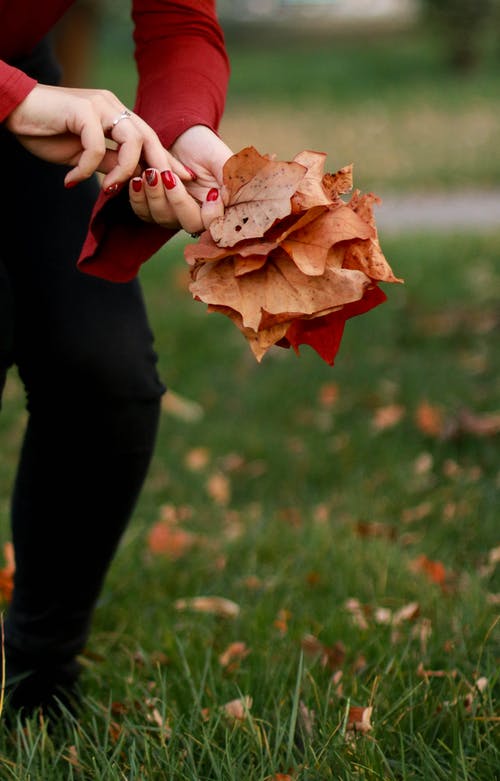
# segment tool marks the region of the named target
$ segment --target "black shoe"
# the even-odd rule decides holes
[[[58,719],[68,714],[75,716],[78,712],[80,703],[80,697],[77,683],[81,668],[77,660],[73,659],[63,664],[55,665],[44,664],[35,669],[28,669],[24,666],[14,665],[11,659],[6,673],[5,702],[6,711],[13,715],[20,712],[23,718],[32,716],[35,712],[41,709],[44,714]]]

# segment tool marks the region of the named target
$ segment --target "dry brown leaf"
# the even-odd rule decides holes
[[[361,629],[365,630],[369,628],[368,622],[365,615],[365,612],[360,602],[357,598],[350,598],[345,601],[344,605],[345,609],[349,612],[352,618],[354,623]]]
[[[6,602],[11,602],[14,585],[15,563],[14,548],[12,542],[6,541],[3,546],[5,565],[0,571],[0,597]]]
[[[215,503],[221,506],[225,506],[229,503],[231,495],[231,485],[228,477],[220,472],[215,472],[207,478],[206,487],[207,493]]]
[[[353,184],[353,164],[346,165],[333,174],[328,173],[323,176],[322,183],[324,189],[329,197],[334,200],[341,195],[347,193],[352,190]]]
[[[382,431],[393,427],[399,423],[403,417],[406,411],[404,406],[400,404],[391,404],[378,408],[375,412],[372,423],[373,428],[377,431]]]
[[[167,390],[169,391],[163,396],[161,404],[162,411],[177,419],[181,420],[187,423],[195,423],[202,419],[204,412],[203,408],[199,403],[171,390]]]
[[[339,204],[328,209],[306,225],[292,232],[281,244],[303,273],[309,275],[324,275],[329,250],[337,243],[360,238],[365,239],[373,237],[375,231],[345,204]]]
[[[386,300],[385,294],[377,288],[377,282],[398,282],[379,246],[372,206],[380,201],[375,195],[354,192],[348,205],[339,196],[352,188],[352,166],[347,166],[333,175],[323,173],[326,154],[305,149],[292,162],[280,162],[260,154],[250,146],[227,160],[224,170],[223,199],[227,209],[224,216],[214,222],[197,243],[186,248],[185,257],[192,268],[190,289],[194,298],[208,304],[209,310],[227,315],[244,335],[258,360],[274,345],[292,347],[298,353],[299,344],[309,344],[328,364],[333,364],[347,319],[364,313]]]
[[[210,460],[210,449],[200,446],[191,449],[186,454],[184,461],[186,467],[191,471],[195,472],[203,470],[208,464]]]
[[[328,269],[321,277],[304,275],[286,255],[280,254],[269,260],[264,268],[250,274],[235,278],[231,261],[225,260],[200,267],[191,286],[191,291],[195,297],[208,304],[227,307],[241,314],[243,326],[257,332],[261,326],[263,313],[279,316],[282,321],[290,321],[296,313],[311,315],[342,304],[360,300],[370,285],[370,279],[360,271],[339,269]],[[279,324],[266,322],[266,328]]]
[[[278,219],[282,219],[291,213],[291,198],[306,173],[306,168],[298,163],[275,161],[263,157],[252,147],[247,147],[229,159],[223,168],[225,212],[223,216],[213,221],[210,226],[210,232],[215,242],[221,247],[231,247],[241,240],[262,236]]]
[[[195,534],[178,527],[173,527],[170,523],[163,521],[157,521],[151,528],[148,534],[147,542],[148,548],[153,554],[160,555],[164,555],[174,560],[178,559],[190,551],[197,542],[199,538]]]
[[[249,716],[249,711],[251,710],[253,702],[252,697],[247,695],[243,697],[232,700],[224,704],[223,709],[226,715],[231,719],[238,721],[245,721]]]
[[[442,562],[430,559],[424,554],[422,554],[410,562],[410,570],[413,572],[422,572],[431,582],[444,587],[446,584],[449,576]]]
[[[333,645],[329,646],[326,645],[313,635],[307,634],[302,638],[301,645],[302,649],[306,655],[318,658],[322,666],[332,670],[337,670],[344,663],[346,652],[344,644],[340,641],[335,642]]]
[[[292,197],[292,208],[293,212],[300,212],[318,205],[327,205],[331,204],[333,199],[330,197],[323,186],[324,166],[326,158],[326,154],[307,150],[300,153],[294,157],[294,162],[298,163],[306,168],[306,173]]]
[[[249,655],[250,651],[245,643],[240,641],[230,643],[223,652],[219,656],[219,664],[224,668],[229,668],[241,661]]]
[[[192,610],[192,611],[212,614],[227,618],[237,618],[240,612],[240,608],[238,604],[228,599],[217,596],[199,596],[191,598],[182,598],[175,601],[174,605],[177,610]]]
[[[280,609],[276,618],[274,621],[274,625],[282,636],[288,632],[288,623],[292,615],[290,611],[286,609]]]
[[[347,719],[346,730],[361,734],[366,734],[372,730],[371,718],[373,710],[373,707],[351,706],[350,705]]]
[[[398,626],[402,623],[408,621],[413,621],[419,616],[420,612],[420,607],[418,602],[412,602],[405,605],[395,612],[393,616],[392,621],[393,626]]]
[[[415,416],[416,424],[420,431],[427,436],[435,437],[439,437],[443,434],[444,426],[443,413],[441,408],[424,400],[418,405]]]
[[[298,717],[298,723],[304,734],[311,739],[313,736],[316,717],[315,711],[307,707],[302,700],[299,702]]]

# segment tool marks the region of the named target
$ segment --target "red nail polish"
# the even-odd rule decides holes
[[[214,188],[210,189],[205,199],[209,202],[213,202],[217,200],[219,196],[219,192],[217,188]]]
[[[170,170],[166,170],[161,172],[161,177],[165,187],[169,190],[173,189],[176,185],[176,181],[173,174]]]
[[[142,188],[142,179],[139,177],[134,177],[132,180],[132,188],[134,192],[140,192]]]
[[[158,181],[158,174],[155,168],[148,168],[145,172],[146,180],[148,185],[151,186],[156,186],[156,185]]]
[[[113,194],[117,192],[119,188],[119,184],[118,183],[114,183],[105,189],[105,193],[109,195]]]
[[[197,179],[197,176],[195,172],[187,166],[184,164],[183,164],[185,169],[191,177],[193,181]]]
[[[77,181],[69,181],[71,182],[64,183],[65,188],[67,189],[71,189],[75,187],[78,183]]]

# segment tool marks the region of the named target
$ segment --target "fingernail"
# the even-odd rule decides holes
[[[214,188],[210,189],[206,197],[206,201],[213,202],[217,200],[219,196],[219,192],[217,188]]]
[[[148,168],[145,172],[146,180],[148,185],[152,186],[156,186],[156,185],[158,181],[158,174],[156,169],[152,168]]]
[[[78,183],[77,181],[70,181],[64,183],[65,188],[68,189],[74,188]]]
[[[105,189],[105,193],[109,195],[113,194],[117,192],[119,188],[119,184],[118,183],[114,183]]]
[[[132,180],[132,188],[134,192],[140,192],[142,188],[142,179],[139,177],[134,177]]]
[[[194,181],[195,180],[197,179],[197,176],[195,172],[187,166],[184,164],[183,164],[185,169]]]
[[[176,181],[173,174],[170,170],[166,170],[161,172],[161,177],[165,187],[169,190],[173,189],[176,185]]]

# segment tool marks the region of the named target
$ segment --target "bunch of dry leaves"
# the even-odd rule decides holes
[[[209,311],[218,311],[228,316],[242,332],[259,362],[271,346],[293,347],[297,353],[300,344],[309,344],[328,364],[333,364],[347,319],[365,312],[386,300],[385,293],[378,287],[379,282],[398,282],[383,254],[378,239],[373,210],[379,199],[371,193],[363,195],[356,189],[347,202],[340,197],[352,190],[352,166],[346,166],[334,174],[324,173],[325,153],[303,150],[291,162],[278,161],[260,154],[251,146],[230,157],[224,167],[222,194],[226,208],[223,216],[213,221],[197,242],[186,247],[184,256],[191,267],[190,289],[194,298],[208,304]]]

